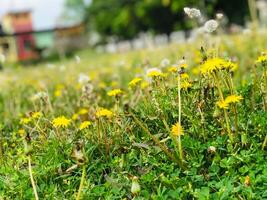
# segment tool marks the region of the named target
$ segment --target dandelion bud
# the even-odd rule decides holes
[[[212,146],[211,145],[208,149],[208,152],[213,153],[217,152],[216,151],[216,147]]]
[[[251,177],[247,176],[246,175],[244,183],[246,187],[247,185],[247,187],[250,186],[250,178]]]
[[[218,27],[218,22],[217,21],[212,19],[213,20],[209,20],[204,24],[204,28],[206,32],[211,33],[215,31]]]
[[[140,187],[140,186],[138,182],[138,179],[135,175],[132,180],[131,192],[134,196],[135,195],[139,193],[141,188]]]

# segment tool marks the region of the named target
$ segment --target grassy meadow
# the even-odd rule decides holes
[[[198,199],[202,200],[207,199],[267,199],[267,79],[267,33],[250,32],[243,34],[229,36],[223,35],[211,35],[182,44],[174,44],[158,48],[111,54],[99,54],[90,50],[78,52],[76,57],[62,62],[26,67],[6,67],[0,74],[0,199]]]

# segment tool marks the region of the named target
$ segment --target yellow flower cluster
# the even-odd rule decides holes
[[[89,121],[85,121],[81,123],[79,127],[79,130],[83,130],[89,127],[92,123]]]
[[[113,90],[112,90],[107,93],[109,97],[110,96],[118,96],[122,94],[123,93],[121,89],[115,89]]]
[[[134,78],[134,79],[130,81],[128,85],[130,86],[128,87],[135,87],[138,83],[142,81],[142,79],[140,78]]]
[[[261,63],[262,64],[267,62],[267,54],[262,54],[264,55],[259,56],[256,61],[256,63]]]
[[[98,118],[103,117],[108,117],[108,118],[112,116],[113,114],[113,112],[109,110],[104,108],[100,108],[96,113],[96,115]]]
[[[33,112],[31,116],[33,119],[37,119],[41,117],[42,113],[40,112]]]
[[[42,115],[42,113],[40,112],[32,112],[30,117],[22,117],[20,121],[20,125],[21,124],[25,125],[30,123],[31,122],[36,119],[39,119]]]
[[[228,109],[229,105],[229,104],[233,103],[237,103],[241,101],[243,99],[242,96],[236,95],[231,95],[227,97],[225,98],[227,99],[219,101],[216,103],[219,108],[224,109]]]
[[[200,66],[200,70],[202,74],[210,74],[216,71],[222,70],[226,70],[233,71],[237,69],[237,64],[234,63],[220,58],[211,58],[206,61]]]
[[[181,89],[187,90],[187,89],[192,87],[192,83],[188,82],[190,81],[184,80],[186,81],[182,81],[181,84]]]
[[[178,69],[176,66],[172,66],[168,68],[168,71],[171,72],[175,73],[179,70]]]
[[[143,81],[141,84],[141,88],[144,89],[149,86],[149,83],[147,81]]]
[[[53,119],[52,123],[54,127],[59,128],[61,127],[64,128],[68,127],[70,124],[71,120],[66,118],[67,117],[61,116],[59,117],[58,117],[54,119]]]
[[[225,101],[229,104],[230,103],[236,103],[240,102],[243,98],[242,96],[238,95],[231,95],[227,97],[226,97]]]
[[[22,119],[21,117],[20,124],[29,124],[31,122],[31,118],[26,117],[23,117]]]
[[[224,109],[228,109],[229,105],[225,100],[221,100],[216,103],[219,108]]]
[[[56,86],[56,90],[54,91],[54,95],[55,97],[59,97],[62,96],[63,88],[64,90],[64,85],[63,84],[59,84]]]
[[[147,74],[148,76],[153,78],[158,77],[165,77],[165,74],[159,71],[152,71]]]
[[[20,129],[19,131],[18,129],[18,133],[20,136],[21,137],[25,136],[26,132],[24,129]]]
[[[178,122],[176,123],[172,126],[171,132],[173,134],[171,135],[178,136],[184,135],[184,131],[180,123]]]
[[[78,111],[78,115],[84,115],[88,113],[88,109],[84,108],[82,108]]]

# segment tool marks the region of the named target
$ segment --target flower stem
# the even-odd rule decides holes
[[[262,146],[262,150],[264,150],[265,147],[267,142],[267,133],[266,135]]]
[[[140,120],[138,119],[131,113],[131,115],[137,124],[149,135],[152,139],[161,149],[169,158],[175,162],[182,168],[184,168],[181,162],[169,151],[167,146],[166,145],[161,143],[157,137],[156,137],[152,134],[150,132]]]
[[[238,132],[238,117],[237,108],[236,104],[234,104],[233,109],[234,111],[235,121],[234,125],[235,123],[235,129],[237,135]],[[229,75],[230,85],[229,83],[230,87],[231,95],[234,95],[234,86],[233,81],[231,77],[231,75]]]
[[[262,146],[262,149],[263,151],[267,143],[267,133],[266,135]]]
[[[79,188],[78,193],[76,197],[76,200],[79,200],[81,197],[81,195],[84,183],[86,174],[86,166],[84,163],[83,168],[82,175]]]
[[[181,126],[181,77],[179,73],[178,75],[178,110],[179,108],[178,113],[178,121]],[[180,126],[178,128],[179,135],[178,133],[178,140],[179,156],[180,160],[183,161],[183,154],[181,140],[181,136],[180,132],[181,134]]]
[[[39,199],[36,187],[34,180],[32,170],[31,161],[30,154],[28,157],[28,166],[30,177],[33,190],[35,198],[35,200],[39,200]]]
[[[231,142],[233,142],[233,138],[229,123],[229,119],[226,109],[222,109],[224,110],[224,116],[226,123],[227,130],[228,134],[229,137]],[[220,98],[221,98],[221,101],[224,101],[223,93],[222,92],[219,82],[218,78],[216,74],[213,75],[215,76],[213,76],[216,83]]]
[[[264,108],[266,112],[267,110],[267,69],[265,64],[264,66],[263,70],[264,68],[264,73],[265,85],[264,100]]]

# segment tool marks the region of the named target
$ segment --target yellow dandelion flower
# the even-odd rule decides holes
[[[113,90],[112,90],[107,93],[109,97],[110,96],[118,96],[122,94],[123,93],[121,89],[115,89]]]
[[[31,119],[27,117],[24,117],[23,119],[22,117],[20,123],[23,124],[29,124],[31,121]]]
[[[159,77],[163,77],[167,76],[163,73],[162,73],[160,69],[156,68],[152,68],[148,69],[146,73],[148,77],[154,78]]]
[[[62,90],[61,89],[57,89],[56,91],[55,89],[54,95],[55,97],[59,97],[62,96]]]
[[[89,121],[85,121],[81,123],[79,127],[79,130],[82,130],[88,128],[92,123]]]
[[[200,69],[198,67],[194,67],[191,71],[192,71],[192,74],[197,75],[200,73]]]
[[[81,108],[78,112],[79,115],[84,115],[88,113],[88,110],[85,108]]]
[[[61,116],[59,117],[58,117],[54,119],[53,119],[52,123],[54,127],[58,128],[62,127],[63,128],[68,127],[70,124],[71,120],[66,118],[67,117]]]
[[[262,64],[267,62],[267,54],[266,54],[259,56],[256,61],[256,63],[262,63]]]
[[[148,76],[153,78],[158,77],[164,77],[164,74],[162,72],[156,71],[152,71],[148,73]]]
[[[227,97],[226,96],[225,102],[229,104],[230,103],[236,103],[240,102],[243,98],[242,96],[236,95],[231,95]]]
[[[235,63],[229,61],[227,64],[229,65],[225,65],[227,66],[225,67],[231,71],[235,71],[238,67],[239,66]]]
[[[18,133],[20,136],[21,137],[25,136],[26,132],[24,129],[20,129],[19,131],[18,129]]]
[[[189,75],[187,73],[183,73],[182,75],[181,73],[181,78],[184,79],[189,79]]]
[[[134,78],[134,79],[130,81],[128,85],[130,86],[128,87],[135,87],[138,83],[142,81],[142,79],[140,78]]]
[[[106,83],[104,82],[100,82],[98,85],[99,88],[103,88],[102,89],[107,87]]]
[[[192,84],[191,83],[187,81],[183,81],[182,83],[181,81],[181,89],[183,89],[187,90],[187,89],[192,87]]]
[[[188,67],[187,63],[181,63],[180,66],[182,68],[187,68]]]
[[[112,81],[111,84],[112,87],[116,87],[118,84],[118,82],[116,81]]]
[[[222,101],[217,101],[216,103],[219,108],[224,109],[228,109],[229,105],[229,103],[225,101],[221,100]]]
[[[225,61],[224,59],[218,58],[211,58],[206,61],[201,65],[200,70],[202,74],[210,74],[216,71],[221,70],[225,70],[233,71],[237,69],[237,64],[234,63],[229,61]]]
[[[141,88],[144,89],[149,86],[149,83],[147,81],[143,81],[141,84]]]
[[[75,114],[72,115],[72,120],[74,120],[74,121],[78,119],[79,115],[75,113]]]
[[[64,89],[65,86],[62,84],[57,84],[56,87],[57,90],[61,90]]]
[[[78,83],[75,85],[75,87],[78,91],[79,90],[82,88],[82,85]]]
[[[103,117],[108,117],[108,118],[112,116],[113,114],[113,112],[109,110],[104,108],[100,108],[96,113],[96,115],[98,118]]]
[[[172,66],[168,68],[168,71],[171,72],[175,73],[179,70],[178,69],[176,66]]]
[[[184,135],[184,131],[180,123],[178,122],[173,125],[172,126],[171,131],[172,135],[177,136],[179,136]]]
[[[31,116],[33,119],[37,119],[41,117],[42,113],[40,112],[33,112]]]

